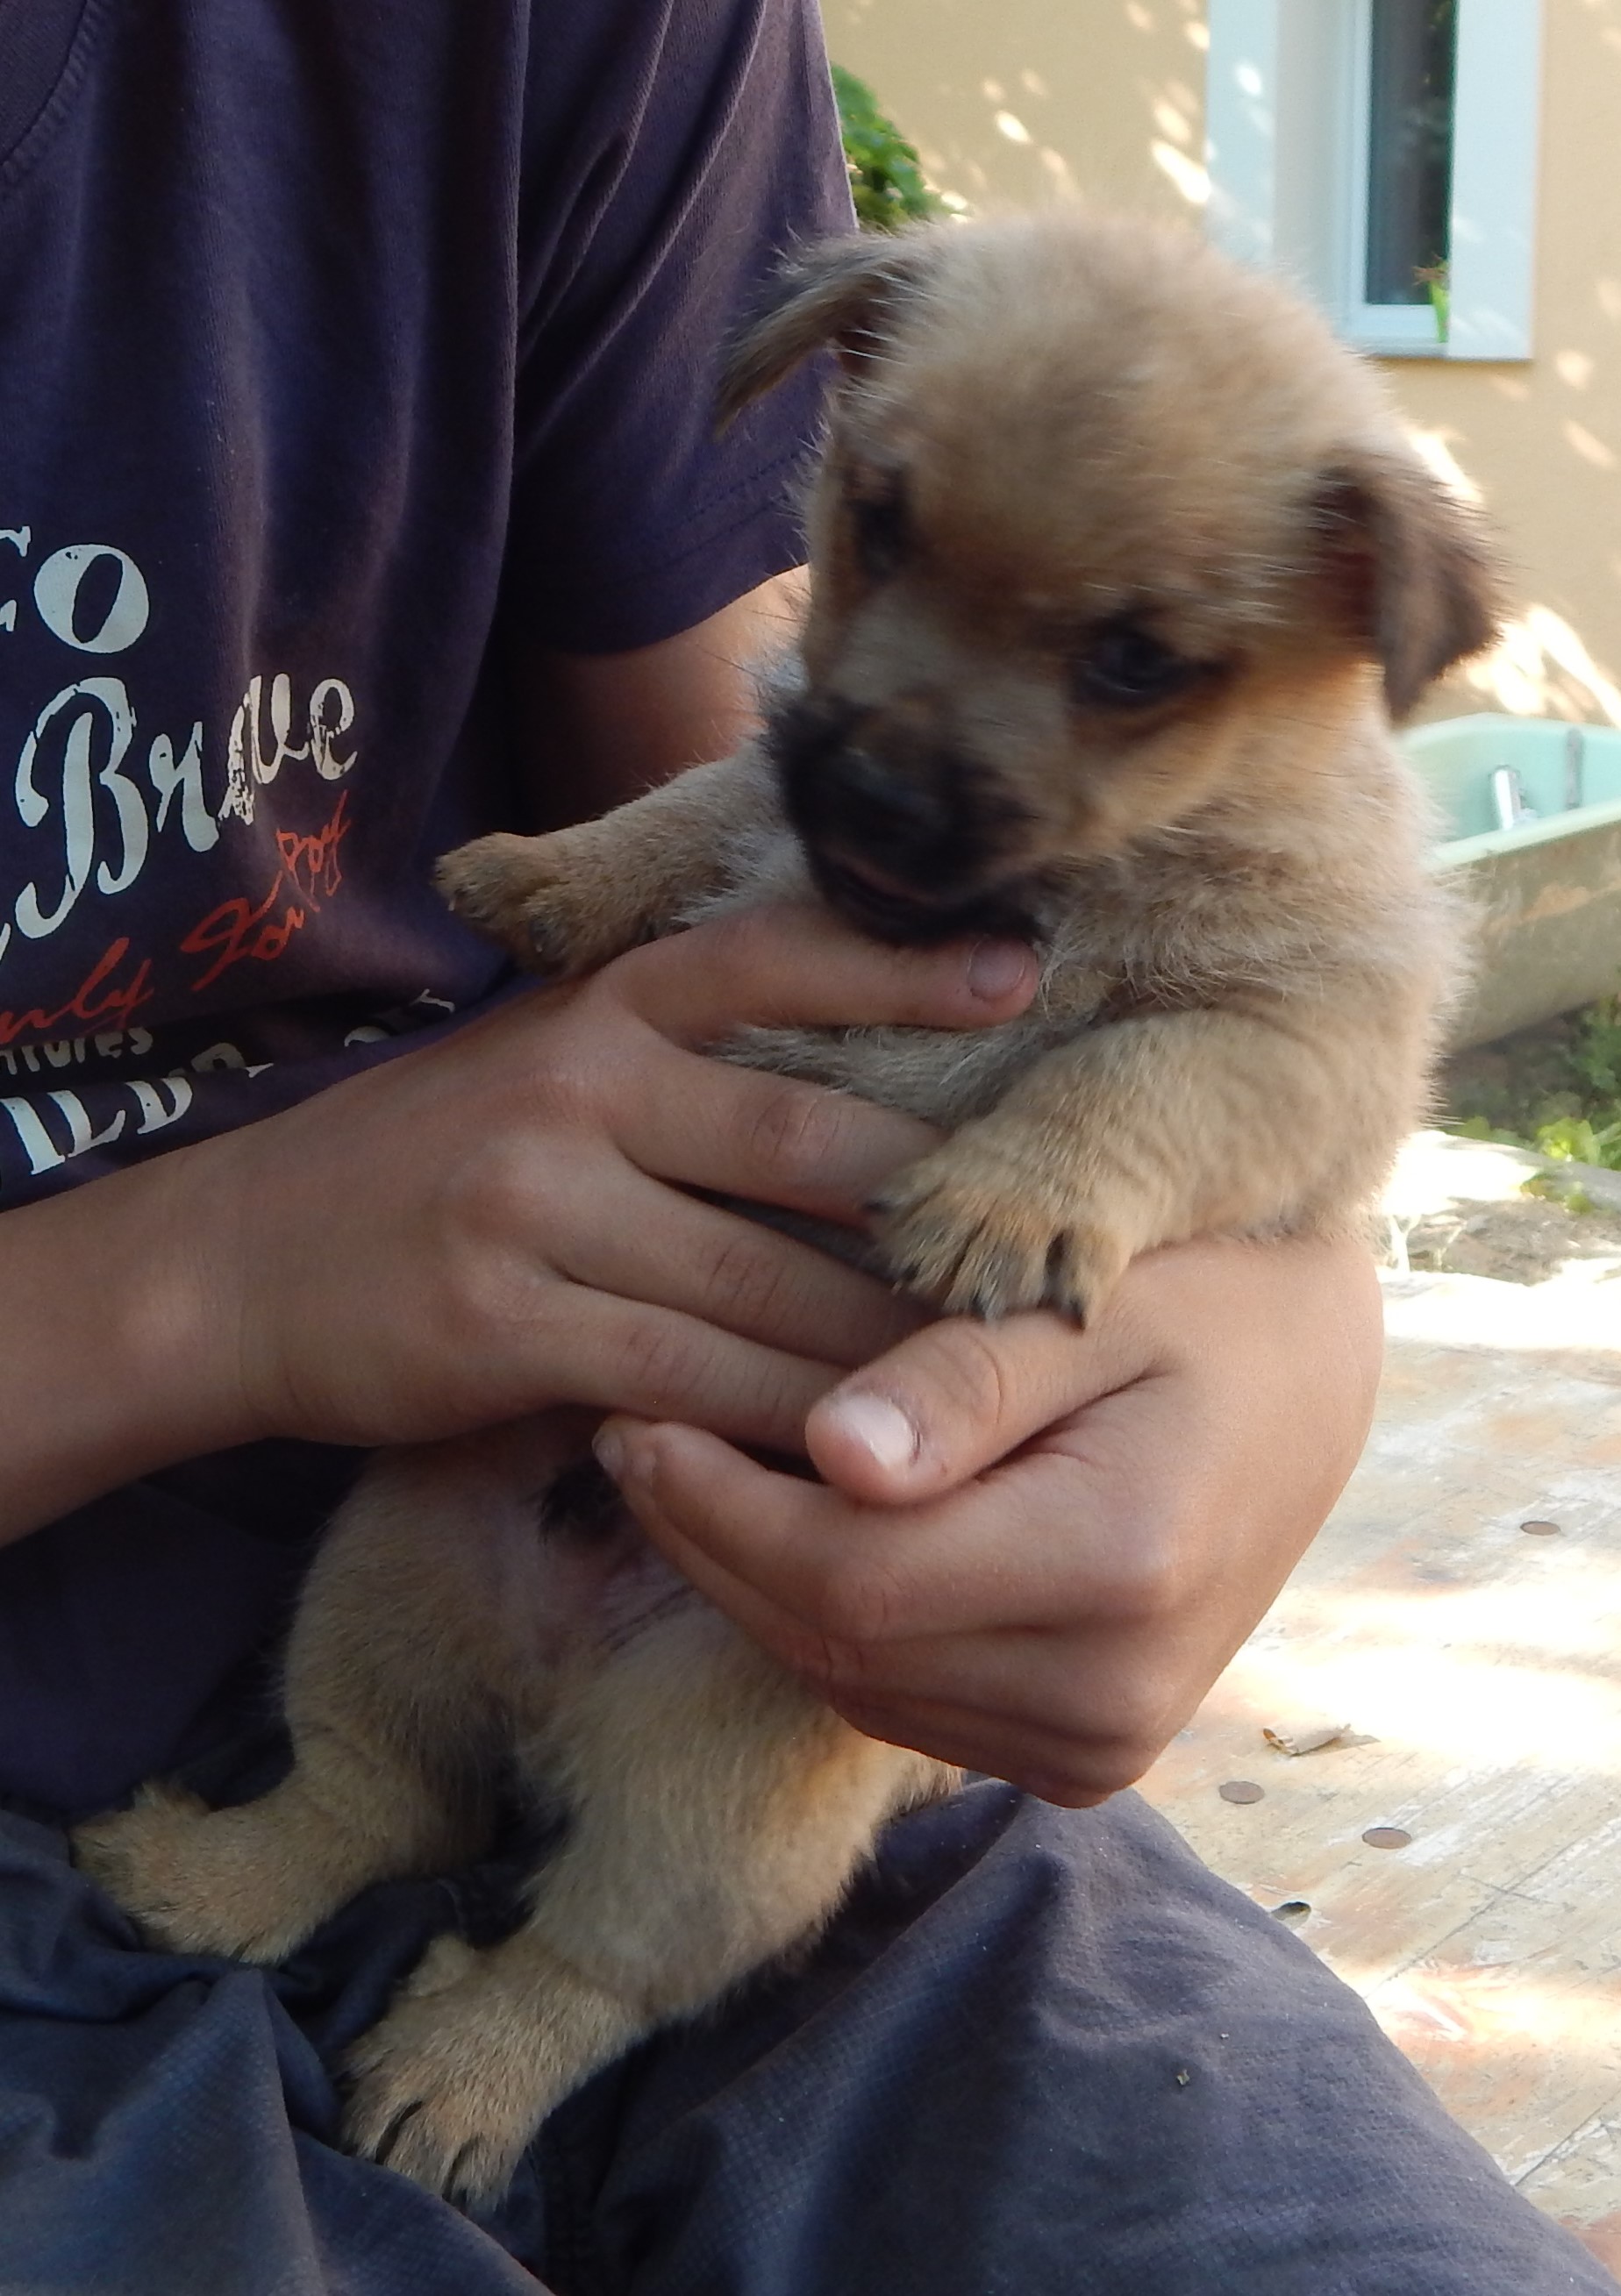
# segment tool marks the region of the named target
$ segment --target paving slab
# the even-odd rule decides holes
[[[1214,1868],[1296,1928],[1359,1992],[1447,2105],[1533,2200],[1621,2253],[1621,1240],[1596,1248],[1584,1214],[1564,1214],[1517,1281],[1431,1267],[1385,1275],[1388,1360],[1373,1438],[1338,1509],[1272,1609],[1143,1789]],[[1545,1159],[1429,1134],[1404,1158],[1389,1208],[1411,1234],[1438,1217],[1516,1207]],[[1304,1755],[1281,1752],[1266,1736],[1304,1741],[1343,1722],[1345,1734]],[[1606,1174],[1591,1201],[1621,1207],[1621,1175]],[[1233,1783],[1259,1784],[1261,1798],[1223,1799]]]

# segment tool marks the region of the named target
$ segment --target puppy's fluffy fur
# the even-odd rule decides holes
[[[1357,1218],[1419,1111],[1453,966],[1452,922],[1423,866],[1423,809],[1388,729],[1433,676],[1490,636],[1493,585],[1478,536],[1406,447],[1375,380],[1290,296],[1188,238],[1061,214],[818,250],[786,275],[735,355],[728,395],[736,406],[826,342],[843,366],[811,520],[816,590],[799,661],[757,746],[560,836],[485,839],[444,865],[452,901],[535,969],[563,978],[692,919],[767,896],[816,890],[854,922],[893,941],[1026,931],[1044,951],[1041,994],[1024,1019],[967,1037],[903,1029],[753,1032],[726,1054],[858,1092],[946,1126],[952,1136],[885,1191],[874,1228],[882,1263],[945,1311],[1094,1313],[1135,1252],[1197,1234],[1330,1230]],[[621,1515],[581,1522],[580,1416],[560,1412],[481,1438],[380,1456],[323,1545],[294,1629],[286,1685],[297,1766],[267,1799],[217,1813],[163,1788],[79,1832],[78,1855],[162,1943],[274,1961],[371,1880],[454,1865],[481,1846],[502,1769],[570,1816],[564,1845],[534,1878],[524,1924],[490,1952],[441,1940],[353,2057],[350,2142],[465,2202],[493,2197],[549,2106],[659,2021],[691,2013],[827,1919],[885,1816],[951,1782],[942,1765],[866,1739],[832,1715],[654,1561]]]

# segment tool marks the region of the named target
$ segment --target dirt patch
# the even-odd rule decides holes
[[[1407,1231],[1408,1264],[1415,1271],[1463,1274],[1524,1284],[1543,1283],[1572,1261],[1612,1259],[1615,1267],[1593,1280],[1609,1281],[1621,1275],[1621,1213],[1601,1208],[1577,1212],[1555,1201],[1530,1197],[1488,1204],[1460,1203],[1446,1210],[1426,1214]]]

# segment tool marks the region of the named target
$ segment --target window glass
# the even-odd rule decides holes
[[[1373,305],[1444,304],[1448,265],[1457,0],[1370,0],[1369,183],[1365,300]]]

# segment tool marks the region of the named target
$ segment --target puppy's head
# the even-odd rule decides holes
[[[827,456],[810,510],[816,585],[804,648],[808,683],[771,728],[789,812],[828,897],[867,928],[895,940],[1028,927],[1054,866],[1116,851],[1239,789],[1263,727],[1272,756],[1280,718],[1309,726],[1376,685],[1398,717],[1444,668],[1488,642],[1494,620],[1493,574],[1480,537],[1404,442],[1376,381],[1293,296],[1187,235],[1055,209],[1034,217],[827,245],[794,265],[733,352],[722,408],[729,414],[823,344],[840,358]]]

